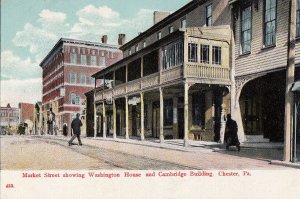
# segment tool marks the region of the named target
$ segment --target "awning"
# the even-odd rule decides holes
[[[300,92],[300,81],[298,81],[294,83],[292,88],[292,92]]]

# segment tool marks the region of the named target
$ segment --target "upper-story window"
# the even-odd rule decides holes
[[[90,80],[90,84],[93,85],[95,84],[95,78],[91,77]]]
[[[198,60],[197,51],[198,53],[198,45],[194,43],[189,43],[188,46],[188,61],[191,62],[197,62]]]
[[[251,51],[251,38],[252,22],[252,18],[251,5],[247,7],[242,9],[241,14],[241,52],[242,54],[247,53]]]
[[[169,26],[169,33],[175,32],[174,31],[174,27],[173,26]]]
[[[105,57],[104,56],[100,56],[99,59],[99,65],[101,66],[105,66]]]
[[[94,55],[92,55],[90,60],[90,64],[94,66],[96,65],[96,56]]]
[[[132,53],[131,48],[128,52],[129,55],[133,54]]]
[[[213,56],[212,60],[212,64],[220,65],[222,64],[221,57],[222,56],[221,53],[221,47],[215,46],[213,46],[212,49],[212,56]]]
[[[277,0],[265,0],[264,11],[264,46],[266,47],[270,46],[275,45],[276,39],[276,23],[277,19],[276,12],[277,4]]]
[[[70,56],[72,65],[73,64],[77,64],[77,55],[75,49],[72,49],[71,55]]]
[[[300,37],[300,0],[298,0],[297,3],[297,19],[296,22],[297,20],[296,25],[296,37]]]
[[[86,75],[82,74],[80,76],[80,83],[82,84],[86,84]]]
[[[202,43],[201,48],[200,54],[201,56],[201,63],[209,64],[210,59],[209,56],[209,45],[203,45]]]
[[[87,60],[86,55],[81,55],[81,63],[82,65],[86,65],[87,64]]]
[[[139,46],[138,43],[135,47],[135,52],[139,51]]]
[[[145,48],[147,44],[146,45],[146,41],[144,41],[143,44],[143,48]]]
[[[161,32],[158,32],[157,34],[157,38],[158,40],[161,39],[162,35]]]
[[[172,68],[170,67],[181,65],[183,62],[183,43],[184,42],[180,41],[175,43],[168,45],[170,46],[165,47],[164,51],[163,52],[163,68],[165,69]]]
[[[187,25],[186,20],[187,19],[182,19],[181,22],[181,26],[179,27],[183,28],[186,28]]]
[[[71,104],[78,105],[79,105],[80,101],[80,96],[76,95],[75,93],[71,93]]]
[[[207,6],[206,7],[206,26],[211,26],[212,24],[212,4],[211,4]]]
[[[76,83],[76,79],[77,79],[76,73],[70,73],[70,82],[71,84],[75,84]]]

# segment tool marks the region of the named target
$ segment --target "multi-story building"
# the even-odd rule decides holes
[[[223,114],[230,111],[230,100],[229,89],[233,82],[232,65],[232,35],[230,26],[221,24],[230,24],[230,7],[227,1],[201,1],[195,0],[163,19],[120,48],[123,52],[124,58],[116,63],[92,76],[98,79],[113,81],[112,86],[104,85],[95,89],[95,108],[94,127],[98,131],[95,133],[105,136],[109,134],[115,136],[138,136],[142,139],[149,137],[156,137],[162,140],[172,138],[184,139],[186,144],[191,139],[213,140],[218,141],[223,134],[224,120],[221,120]]]
[[[20,116],[20,122],[22,123],[26,123],[27,125],[26,133],[28,134],[32,134],[33,133],[34,119],[34,104],[26,103],[22,103],[24,102],[20,103],[19,102]]]
[[[11,104],[9,104],[5,107],[0,107],[0,127],[9,127],[16,128],[20,123],[20,109],[18,108],[14,108],[9,105]]]
[[[103,69],[107,66],[112,64],[122,58],[122,54],[117,45],[107,44],[107,37],[105,34],[102,38],[102,43],[93,42],[61,38],[40,64],[43,70],[43,94],[42,99],[43,131],[47,132],[47,118],[50,113],[50,109],[55,115],[54,130],[61,129],[65,122],[69,127],[71,120],[75,117],[76,113],[81,113],[83,109],[83,103],[85,99],[84,93],[94,88],[95,84],[95,80],[90,75],[96,72]],[[125,38],[125,34],[120,34],[119,42],[124,42]]]
[[[238,121],[240,129],[246,140],[253,138],[260,140],[265,139],[276,142],[284,141],[285,100],[286,86],[286,73],[288,52],[290,5],[291,1],[271,0],[251,0],[247,1],[235,0],[231,0],[233,21],[233,26],[235,37],[235,49],[234,53],[235,61],[235,90],[232,98],[235,116]],[[295,62],[295,77],[294,81],[300,81],[300,1],[297,0],[296,39],[296,43],[295,50],[296,56],[293,58]],[[300,138],[300,134],[298,129],[297,141]],[[297,123],[300,124],[299,118]]]

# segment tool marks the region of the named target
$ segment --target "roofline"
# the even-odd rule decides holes
[[[190,9],[194,9],[195,5],[202,3],[202,4],[208,1],[209,0],[192,0],[192,1],[188,3],[165,18],[152,26],[148,29],[137,36],[131,40],[120,47],[121,50],[123,51],[134,43],[143,38],[151,34],[151,33],[156,31],[156,29],[160,29],[161,27],[165,27],[165,24],[177,17],[183,13]]]
[[[96,78],[99,74],[104,73],[109,70],[113,67],[119,65],[121,63],[126,61],[135,56],[139,53],[143,52],[143,51],[153,47],[154,46],[161,42],[166,40],[172,36],[177,34],[179,35],[184,33],[185,31],[185,29],[179,29],[177,30],[163,38],[142,49],[137,52],[133,53],[133,54],[126,57],[107,67],[97,72],[90,76]]]
[[[54,51],[62,44],[66,42],[67,43],[74,43],[86,45],[91,45],[99,47],[103,47],[119,49],[120,46],[118,45],[110,44],[106,44],[98,42],[94,42],[90,41],[81,40],[66,38],[60,38],[58,41],[46,56],[41,62],[39,65],[40,66],[43,68],[42,66]]]

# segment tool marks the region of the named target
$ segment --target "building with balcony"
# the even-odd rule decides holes
[[[71,120],[75,117],[76,113],[83,113],[85,97],[84,93],[94,88],[96,83],[94,78],[91,78],[91,75],[122,58],[122,52],[118,49],[119,45],[115,45],[107,44],[108,37],[106,35],[102,37],[102,43],[77,40],[64,38],[60,39],[46,57],[42,61],[40,64],[43,70],[43,87],[42,104],[40,112],[42,115],[42,122],[41,131],[48,132],[48,127],[47,123],[50,110],[55,114],[54,128],[57,130],[62,130],[63,124],[65,123],[70,127]],[[119,42],[124,42],[125,36],[126,35],[120,34]]]
[[[219,141],[224,134],[224,122],[221,118],[226,112],[230,112],[230,89],[233,81],[232,58],[232,35],[230,27],[222,24],[230,24],[230,8],[227,1],[198,1],[193,1],[165,18],[121,47],[124,55],[123,59],[93,75],[94,78],[104,80],[104,84],[94,89],[94,118],[89,118],[94,120],[94,136],[110,136],[139,137],[143,140],[149,138],[158,138],[162,141],[166,139],[184,139],[186,146],[189,139],[213,141]]]

